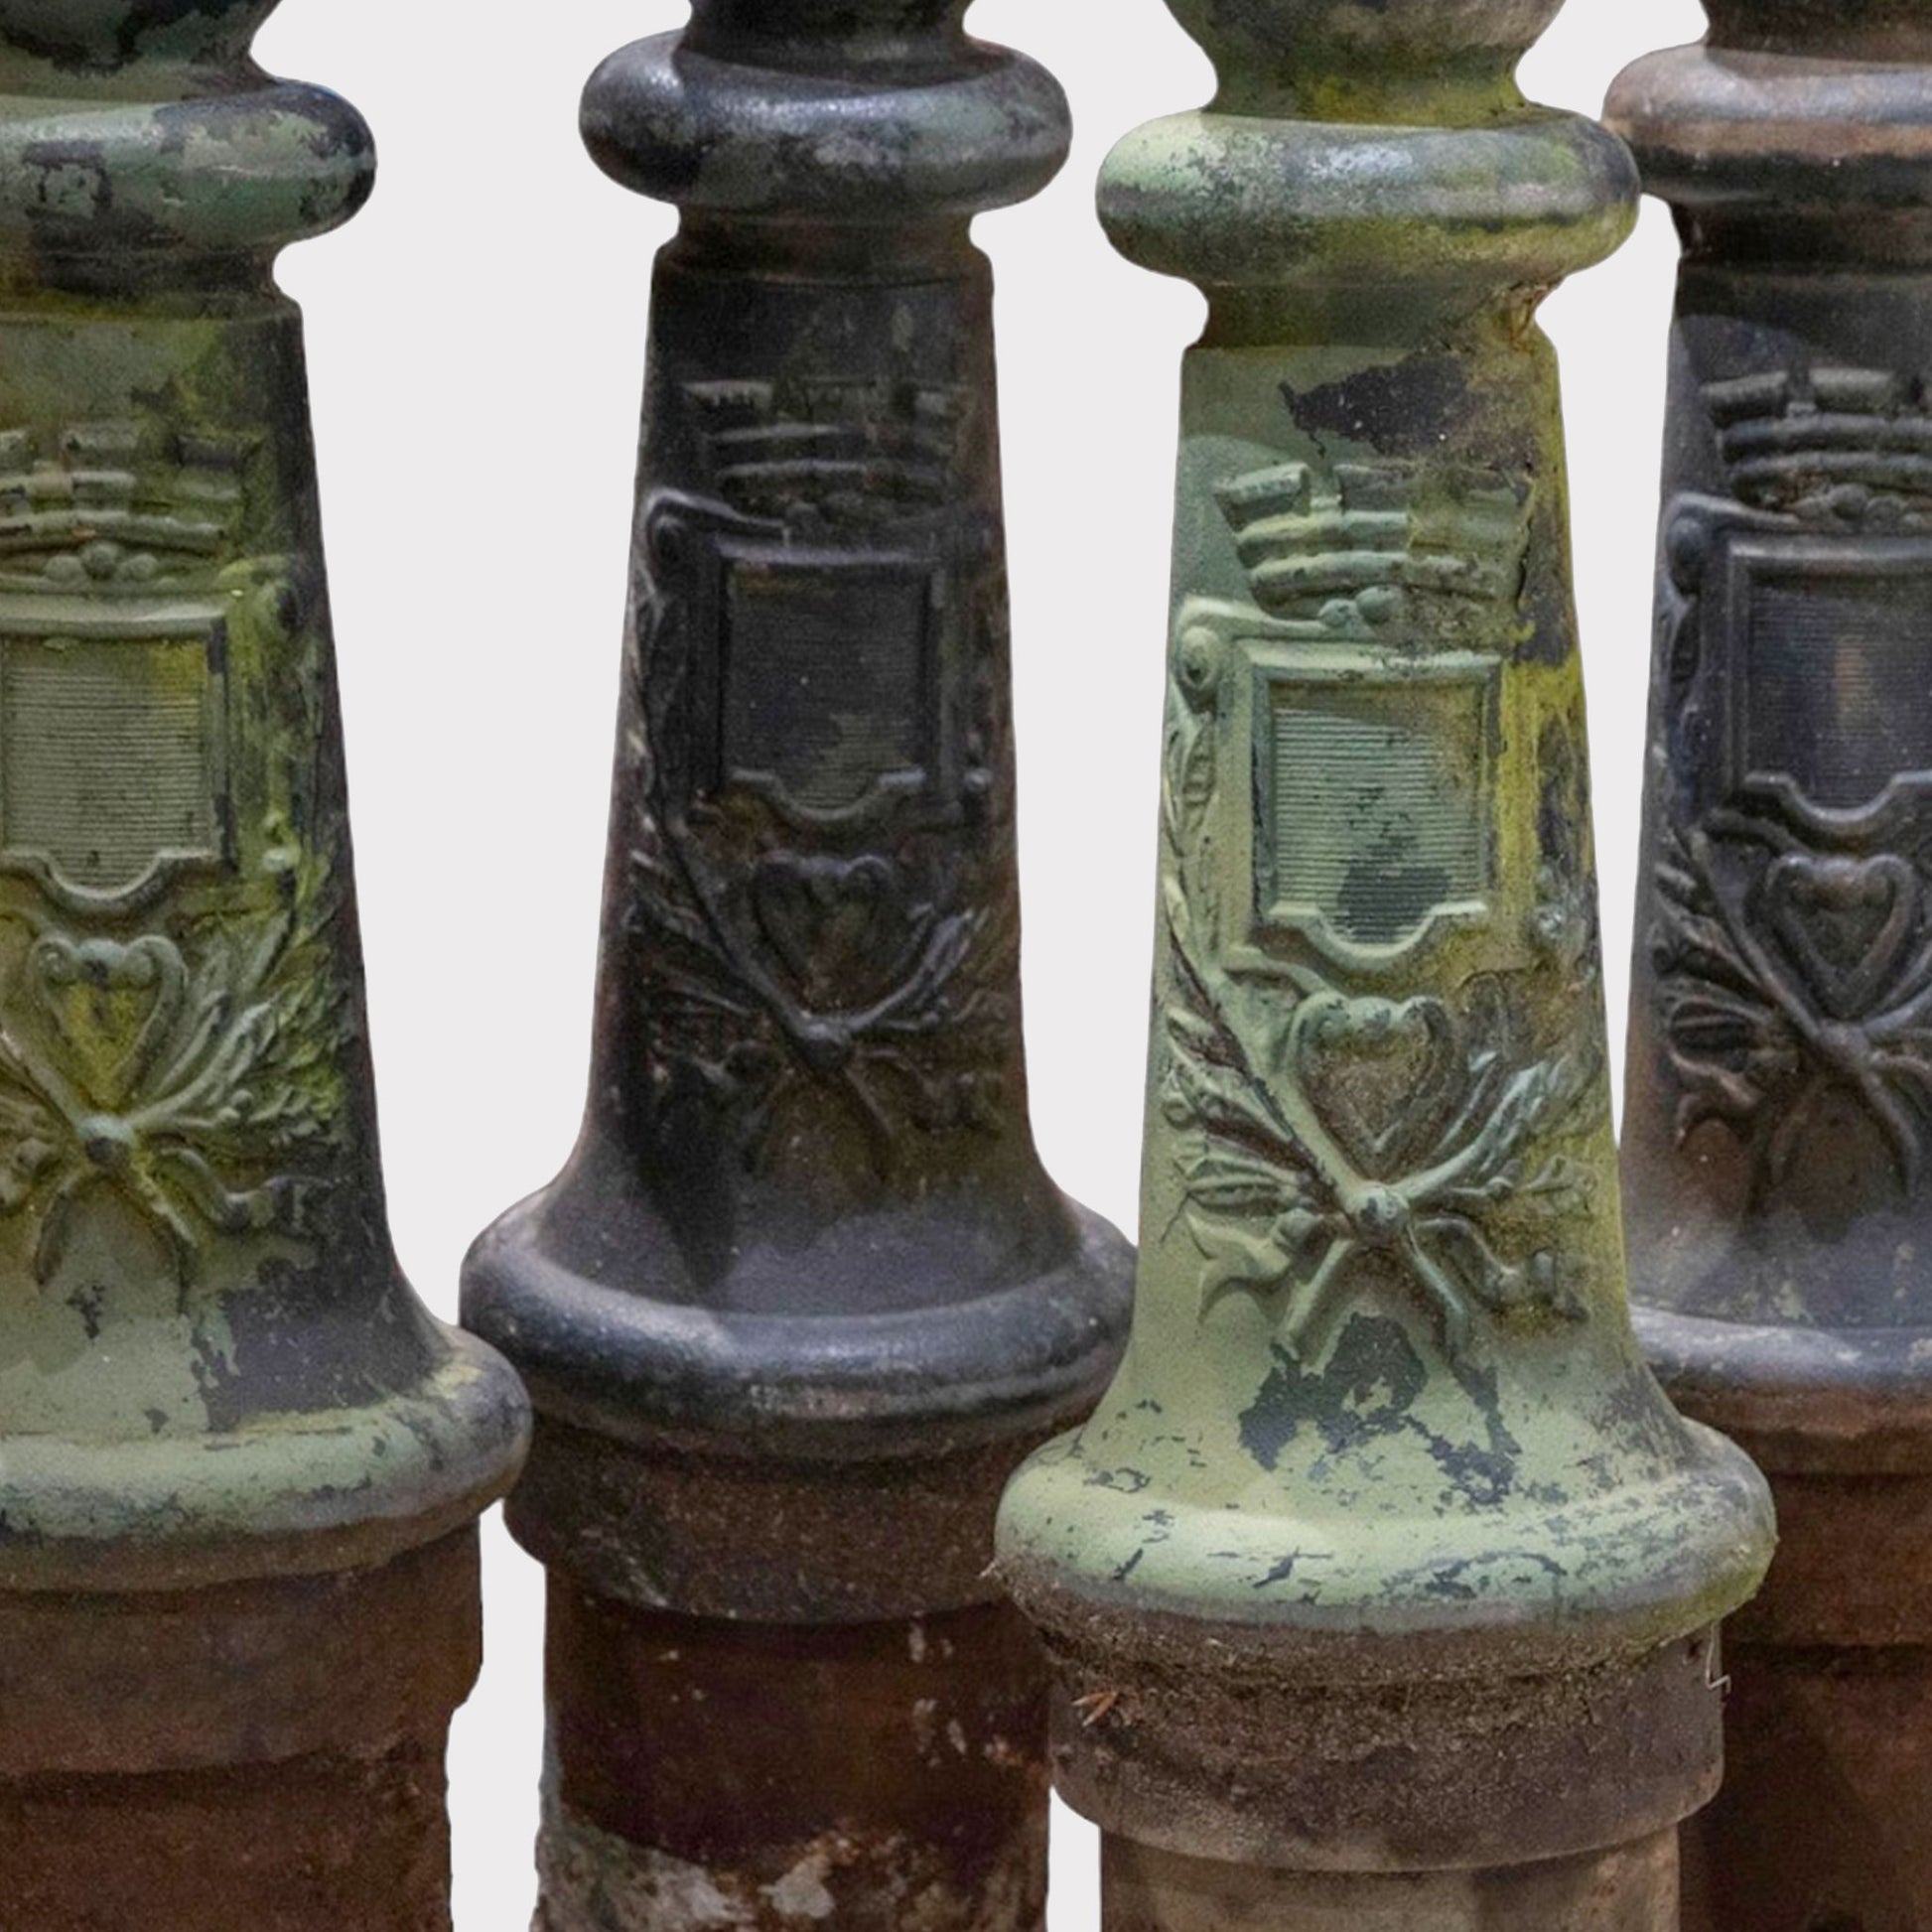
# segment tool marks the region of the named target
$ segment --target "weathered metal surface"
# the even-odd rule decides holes
[[[20,1928],[431,1928],[448,1924],[441,1744],[478,1662],[474,1518],[513,1476],[528,1425],[522,1392],[497,1356],[432,1321],[398,1274],[384,1223],[299,316],[272,285],[278,248],[346,219],[368,192],[373,157],[362,121],[333,94],[265,77],[246,53],[267,4],[0,3],[0,1904]]]
[[[1000,1568],[1059,1668],[1054,1777],[1109,1838],[1108,1925],[1674,1926],[1673,1827],[1712,1795],[1722,1758],[1716,1625],[1760,1580],[1773,1539],[1765,1485],[1735,1449],[1675,1415],[1642,1362],[1628,1319],[1609,1114],[1582,686],[1570,585],[1557,372],[1533,315],[1542,293],[1621,240],[1637,187],[1625,151],[1591,122],[1526,106],[1509,75],[1554,6],[1411,2],[1382,8],[1176,0],[1174,11],[1216,59],[1216,104],[1130,136],[1103,175],[1102,216],[1126,253],[1204,286],[1210,321],[1184,371],[1156,989],[1137,1310],[1128,1362],[1089,1426],[1035,1455],[1005,1497]]]
[[[602,1681],[643,1771],[674,1715],[604,1647],[574,1648],[586,1629],[653,1614],[796,1628],[785,1668],[758,1628],[705,1631],[696,1689],[722,1702],[745,1673],[768,1673],[791,1759],[820,1765],[875,1693],[909,1739],[918,1676],[876,1694],[861,1657],[926,1616],[992,1618],[991,1524],[1003,1478],[1031,1448],[1087,1411],[1119,1356],[1132,1265],[1121,1237],[1062,1198],[1041,1170],[1028,1124],[1020,1008],[1015,800],[989,272],[968,234],[972,214],[1036,193],[1064,158],[1066,103],[1042,69],[964,36],[965,0],[700,0],[686,30],[616,55],[590,83],[583,123],[594,156],[622,183],[680,205],[680,234],[657,261],[592,1097],[583,1139],[562,1178],[484,1235],[465,1270],[465,1315],[525,1369],[540,1411],[536,1454],[510,1523],[581,1616],[551,1623],[552,1682]],[[762,1926],[784,1874],[824,1855],[832,1923],[911,1925],[986,1929],[1034,1924],[1042,1880],[1044,1723],[1003,1723],[998,1842],[961,1867],[953,1841],[986,1802],[980,1751],[920,1760],[914,1821],[887,1789],[819,1778],[729,1848],[691,1844],[651,1805],[579,1807],[590,1747],[569,1712],[552,1705],[557,1789],[540,1853],[550,1925],[679,1926],[714,1893]],[[724,1738],[692,1760],[688,1815],[730,1816],[753,1765]],[[1044,1666],[1010,1622],[1011,1662],[1043,1714]]]
[[[1764,1595],[1736,1624],[1733,1777],[1689,1849],[1686,1923],[1701,1932],[1900,1932],[1932,1923],[1932,1313],[1928,972],[1932,750],[1932,492],[1923,350],[1932,303],[1932,20],[1890,1],[1849,9],[1781,4],[1713,8],[1709,42],[1641,60],[1615,83],[1608,113],[1635,148],[1647,188],[1672,204],[1685,245],[1672,340],[1656,655],[1623,1160],[1641,1334],[1679,1406],[1737,1435],[1772,1476],[1785,1538]]]

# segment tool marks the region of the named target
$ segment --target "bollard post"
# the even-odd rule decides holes
[[[331,93],[266,77],[248,49],[273,0],[0,0],[0,1924],[10,1932],[437,1932],[450,1924],[443,1750],[481,1656],[476,1517],[512,1480],[529,1428],[525,1398],[500,1358],[430,1319],[400,1275],[387,1234],[365,1032],[343,760],[298,311],[274,287],[275,253],[349,217],[367,196],[374,158],[360,117]]]
[[[965,0],[700,0],[686,29],[616,55],[590,82],[583,123],[594,157],[622,184],[680,206],[680,230],[656,266],[592,1092],[583,1137],[562,1178],[484,1235],[465,1270],[465,1316],[525,1370],[539,1410],[535,1450],[510,1525],[548,1571],[548,1739],[538,1924],[549,1932],[725,1927],[1029,1932],[1042,1923],[1046,1811],[1044,1662],[987,1573],[999,1490],[1025,1452],[1088,1410],[1120,1353],[1132,1267],[1125,1243],[1050,1185],[1031,1141],[1021,1028],[1014,772],[989,270],[968,236],[973,214],[1035,194],[1062,164],[1068,123],[1059,87],[1035,64],[964,35]]]
[[[1764,1594],[1736,1623],[1729,1785],[1687,1842],[1686,1924],[1697,1932],[1911,1932],[1932,1922],[1932,428],[1926,341],[1932,318],[1932,18],[1896,0],[1846,6],[1712,4],[1707,43],[1642,59],[1614,84],[1607,113],[1635,148],[1646,189],[1672,205],[1684,250],[1671,343],[1659,594],[1629,1058],[1625,1174],[1640,1335],[1679,1406],[1734,1435],[1771,1474],[1784,1540]]]
[[[1124,1369],[1088,1426],[1035,1455],[1005,1497],[1000,1569],[1056,1659],[1054,1773],[1063,1796],[1102,1827],[1106,1932],[1671,1932],[1678,1922],[1677,1825],[1716,1790],[1722,1753],[1719,1622],[1759,1581],[1772,1541],[1763,1482],[1729,1445],[1675,1416],[1641,1361],[1628,1318],[1608,1098],[1582,683],[1572,603],[1557,370],[1533,317],[1543,293],[1622,239],[1637,187],[1625,151],[1589,121],[1526,105],[1510,76],[1555,0],[1416,0],[1374,9],[1274,0],[1172,0],[1218,69],[1214,104],[1130,135],[1102,175],[1102,216],[1130,257],[1202,286],[1210,318],[1183,375],[1155,994],[1135,1329]]]

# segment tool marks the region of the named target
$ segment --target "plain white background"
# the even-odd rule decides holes
[[[427,1302],[453,1317],[459,1259],[481,1225],[552,1174],[574,1138],[583,1089],[650,258],[673,216],[608,184],[578,146],[575,109],[583,78],[617,45],[682,23],[681,0],[579,0],[551,9],[398,6],[394,0],[288,0],[259,43],[267,67],[344,91],[374,124],[383,166],[374,204],[346,231],[287,256],[282,279],[307,309],[392,1217],[403,1257]],[[1069,170],[1039,201],[979,224],[997,268],[1023,808],[1028,1025],[1037,1139],[1062,1185],[1131,1228],[1137,1178],[1177,358],[1202,313],[1195,292],[1134,270],[1110,252],[1091,214],[1093,176],[1109,144],[1134,124],[1205,98],[1208,65],[1157,0],[979,0],[973,30],[1035,55],[1068,86],[1078,130]],[[1676,251],[1668,215],[1650,204],[1633,242],[1546,305],[1565,370],[1613,1027],[1620,1039],[1635,843],[1665,340]],[[518,1932],[528,1921],[540,1730],[540,1575],[491,1521],[487,1529],[488,1664],[453,1739],[457,1922],[464,1932]],[[1703,31],[1694,0],[1575,0],[1522,70],[1531,96],[1590,113],[1625,61]],[[1060,1815],[1052,1932],[1087,1932],[1098,1922],[1092,1832]]]

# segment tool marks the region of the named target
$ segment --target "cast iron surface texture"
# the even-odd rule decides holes
[[[1714,5],[1708,43],[1643,59],[1615,83],[1608,114],[1635,147],[1646,187],[1673,206],[1685,248],[1672,341],[1659,597],[1624,1152],[1632,1266],[1646,1347],[1681,1407],[1737,1435],[1772,1475],[1785,1539],[1764,1595],[1735,1626],[1731,1783],[1687,1846],[1687,1923],[1707,1932],[1902,1932],[1932,1924],[1932,423],[1925,384],[1932,316],[1932,15],[1919,5]]]
[[[483,1237],[465,1270],[465,1316],[524,1369],[539,1407],[536,1448],[510,1523],[551,1572],[552,1782],[543,1849],[545,1923],[557,1928],[692,1925],[1011,1928],[1036,1924],[1043,1876],[1044,1666],[987,1575],[1000,1487],[1028,1450],[1089,1410],[1121,1353],[1132,1274],[1127,1244],[1051,1186],[1031,1140],[1021,1027],[1014,768],[989,268],[968,237],[973,213],[1032,196],[1056,173],[1069,133],[1063,95],[1036,65],[964,35],[965,0],[701,0],[687,29],[617,54],[590,82],[583,123],[592,154],[621,184],[680,205],[680,231],[656,265],[592,1091],[582,1141],[561,1178]],[[631,1681],[658,1646],[681,1653],[698,1692],[728,1704],[743,1673],[760,1673],[797,1785],[790,1799],[735,1810],[768,1752],[749,1734],[688,1757],[665,1790],[631,1791],[677,1718],[664,1686]],[[918,1789],[817,1775],[865,1711],[895,1726]],[[930,1726],[933,1703],[963,1713],[965,1755]],[[932,1617],[962,1618],[959,1647],[912,1642]],[[608,1698],[614,1723],[578,1722]]]
[[[1088,1426],[1036,1454],[1006,1492],[999,1567],[1057,1660],[1056,1782],[1108,1834],[1108,1931],[1230,1924],[1518,1928],[1674,1927],[1674,1828],[1717,1788],[1722,1698],[1715,1626],[1756,1587],[1773,1541],[1766,1488],[1740,1452],[1673,1412],[1642,1362],[1628,1318],[1609,1113],[1582,685],[1571,594],[1557,371],[1533,312],[1550,285],[1612,250],[1630,223],[1637,183],[1625,150],[1591,122],[1526,105],[1509,76],[1554,5],[1415,0],[1372,10],[1272,0],[1192,0],[1173,9],[1216,60],[1215,104],[1131,135],[1103,173],[1102,217],[1126,253],[1204,287],[1211,317],[1184,372],[1155,998],[1136,1322],[1125,1368]]]
[[[400,1278],[385,1229],[299,317],[272,284],[275,251],[353,213],[372,177],[368,131],[334,95],[266,77],[246,54],[267,4],[0,0],[0,1925],[23,1932],[102,1928],[440,1928],[449,1922],[442,1741],[479,1659],[474,1518],[511,1480],[528,1432],[525,1399],[500,1358],[431,1321]]]

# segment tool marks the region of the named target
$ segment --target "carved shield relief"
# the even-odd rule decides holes
[[[1215,778],[1223,946],[1234,969],[1282,972],[1310,950],[1353,972],[1388,970],[1445,931],[1489,919],[1495,911],[1502,670],[1518,622],[1515,608],[1527,538],[1528,483],[1499,474],[1390,460],[1320,468],[1296,460],[1245,473],[1215,490],[1251,600],[1192,599],[1179,615],[1177,672],[1189,707],[1219,713],[1222,771]]]
[[[678,606],[683,659],[689,751],[686,804],[733,794],[759,799],[794,828],[836,828],[908,805],[920,824],[955,823],[964,807],[966,682],[974,649],[972,588],[989,557],[986,519],[974,508],[959,475],[968,409],[956,390],[828,377],[814,380],[698,383],[685,390],[704,457],[704,493],[659,495],[647,513],[655,591]]]
[[[0,595],[0,869],[31,877],[55,900],[81,909],[106,909],[143,897],[183,870],[212,867],[231,857],[225,612],[216,602],[115,604],[104,608]]]
[[[948,706],[939,703],[947,615],[944,576],[932,563],[898,551],[802,551],[786,542],[694,515],[683,523],[692,621],[688,627],[694,792],[701,797],[736,791],[755,795],[791,823],[833,824],[868,815],[890,801],[923,798],[938,808],[953,777]]]
[[[1230,609],[1196,605],[1182,616],[1199,648],[1211,647],[1227,667],[1218,702],[1227,709],[1215,794],[1218,844],[1231,861],[1220,869],[1222,929],[1235,970],[1279,971],[1306,947],[1350,970],[1377,971],[1397,964],[1444,930],[1488,919],[1497,889],[1493,802],[1497,793],[1502,659],[1492,654],[1455,650],[1417,654],[1394,643],[1311,642],[1301,628]]]
[[[1417,659],[1381,650],[1271,651],[1264,642],[1248,644],[1248,690],[1255,747],[1254,876],[1257,939],[1271,932],[1300,933],[1331,957],[1363,964],[1400,957],[1444,924],[1481,919],[1489,909],[1494,857],[1488,821],[1500,672],[1499,659],[1459,652]]]
[[[1932,690],[1932,539],[1731,532],[1721,538],[1711,565],[1721,592],[1702,606],[1723,665],[1726,787],[1732,805],[1771,805],[1820,840],[1861,839],[1922,802],[1932,788],[1923,722]]]
[[[846,1131],[883,1176],[905,1157],[906,1130],[999,1129],[1017,949],[1012,877],[1000,842],[984,833],[996,739],[986,716],[987,679],[1005,674],[996,521],[960,473],[965,399],[953,390],[830,378],[696,384],[685,390],[705,457],[699,490],[657,490],[644,504],[637,659],[640,776],[631,859],[639,1029],[666,1104],[699,1105],[723,1121],[754,1164]],[[809,1135],[775,1131],[785,1121],[810,1121]]]
[[[1200,1256],[1203,1317],[1228,1294],[1258,1295],[1275,1316],[1280,1347],[1303,1363],[1322,1362],[1353,1314],[1372,1305],[1420,1318],[1451,1358],[1478,1358],[1491,1315],[1574,1321],[1587,1314],[1559,1229],[1587,1206],[1587,1170],[1572,1149],[1598,1130],[1602,1093],[1592,1041],[1548,1024],[1530,992],[1533,973],[1592,974],[1581,801],[1568,726],[1516,692],[1513,734],[1504,737],[1505,670],[1524,630],[1518,607],[1528,487],[1505,479],[1424,476],[1415,466],[1343,467],[1330,480],[1295,463],[1244,477],[1221,493],[1254,599],[1187,598],[1175,618],[1164,810],[1168,955],[1161,1087],[1186,1228]],[[1474,928],[1462,973],[1427,949]]]
[[[1924,727],[1932,691],[1932,550],[1919,449],[1924,424],[1906,384],[1874,372],[1816,369],[1803,379],[1779,371],[1707,387],[1732,495],[1681,495],[1667,513],[1671,756],[1658,819],[1654,965],[1663,1051],[1678,1093],[1678,1136],[1719,1121],[1750,1147],[1755,1197],[1768,1206],[1806,1162],[1817,1134],[1844,1135],[1848,1108],[1879,1134],[1906,1188],[1924,1173],[1932,1097],[1924,1075],[1932,1040],[1932,909],[1924,806],[1932,787],[1932,745]]]

